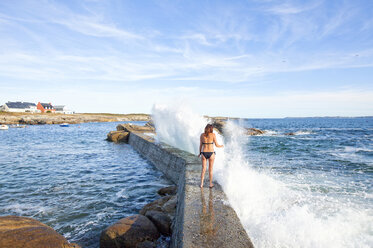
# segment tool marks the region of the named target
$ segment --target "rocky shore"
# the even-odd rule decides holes
[[[13,124],[41,125],[46,124],[60,124],[65,123],[74,124],[90,122],[107,122],[130,121],[150,121],[150,115],[146,114],[104,114],[106,113],[98,114],[70,114],[72,115],[64,114],[44,113],[42,114],[18,113],[0,112],[0,124],[12,125]]]
[[[144,248],[169,247],[171,234],[173,229],[173,220],[175,216],[177,201],[177,190],[176,186],[170,186],[159,189],[158,194],[162,197],[147,204],[140,210],[139,214],[129,216],[119,220],[115,223],[102,231],[100,239],[100,248],[114,248],[131,247]],[[80,248],[79,244],[70,243],[61,235],[52,228],[32,218],[17,216],[0,216],[0,247],[23,248],[47,247],[52,248]]]
[[[144,248],[167,247],[170,245],[169,238],[172,234],[173,226],[173,221],[175,216],[177,201],[177,190],[176,186],[168,186],[170,187],[161,188],[158,192],[162,197],[152,202],[147,204],[140,210],[139,214],[132,215],[121,219],[112,225],[108,227],[101,233],[100,242],[100,248],[116,248],[129,247]]]

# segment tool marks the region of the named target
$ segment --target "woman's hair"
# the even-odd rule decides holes
[[[204,131],[204,134],[207,138],[208,136],[209,133],[213,133],[213,125],[211,124],[207,124]]]

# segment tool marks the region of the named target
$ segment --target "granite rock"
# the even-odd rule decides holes
[[[117,143],[121,143],[123,142],[127,143],[128,142],[129,132],[121,131],[112,131],[107,134],[107,140],[110,141]]]
[[[157,211],[164,211],[162,207],[172,196],[168,195],[170,196],[165,196],[147,204],[140,210],[140,214],[145,215],[146,215],[146,212],[150,210]]]
[[[173,217],[175,214],[177,203],[177,195],[173,195],[168,201],[163,204],[162,208],[165,213],[169,214],[170,217]]]
[[[153,242],[147,241],[143,241],[145,242],[140,242],[142,243],[137,244],[136,248],[155,248],[156,246],[157,245]]]
[[[249,135],[253,135],[252,136],[265,134],[265,131],[259,129],[253,128],[247,128],[246,131],[247,129],[247,134]]]
[[[19,248],[36,248],[34,247],[43,248],[79,248],[78,244],[69,243],[63,236],[59,234],[52,228],[38,221],[31,218],[15,216],[0,216],[0,247]]]
[[[175,195],[177,192],[177,186],[169,186],[167,187],[166,187],[159,189],[157,193],[162,196],[169,195]]]
[[[134,215],[122,219],[107,228],[101,233],[100,242],[100,248],[115,248],[132,247],[136,247],[145,241],[154,241],[158,239],[160,235],[155,225],[146,217],[142,215]]]
[[[160,233],[166,236],[170,236],[171,234],[171,223],[172,221],[170,217],[166,214],[162,212],[149,210],[149,211],[146,212],[146,217],[148,217],[155,225]]]
[[[129,123],[125,123],[127,124],[121,124],[117,125],[117,131],[134,132],[155,132],[155,131],[154,127],[147,126],[143,126],[133,125]]]

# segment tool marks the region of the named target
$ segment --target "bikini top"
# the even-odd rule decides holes
[[[213,144],[213,142],[209,143],[203,143],[202,141],[202,144]]]

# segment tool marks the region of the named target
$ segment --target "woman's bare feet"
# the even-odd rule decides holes
[[[213,188],[214,186],[214,184],[210,184],[209,188]]]
[[[203,188],[203,183],[201,183],[200,186],[200,188]]]

